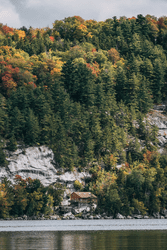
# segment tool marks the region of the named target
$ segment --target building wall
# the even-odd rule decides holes
[[[71,196],[71,200],[78,201],[79,201],[79,199],[78,195],[77,195],[74,193],[72,193]]]

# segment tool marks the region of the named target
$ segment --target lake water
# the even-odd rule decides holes
[[[43,249],[54,250],[140,250],[167,250],[167,220],[160,219],[162,220],[95,220],[57,221],[0,221],[0,250],[45,250]]]

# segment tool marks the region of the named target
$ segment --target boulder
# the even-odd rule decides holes
[[[44,217],[40,217],[39,220],[45,220],[45,218]]]
[[[113,216],[108,216],[107,219],[113,219]]]
[[[142,219],[144,217],[141,215],[134,215],[132,216],[136,219]]]
[[[73,215],[70,211],[69,213],[64,214],[63,218],[65,218],[69,217]]]
[[[105,214],[104,219],[108,219],[108,216],[106,215]]]
[[[165,209],[161,211],[161,213],[163,216],[167,216],[167,209]]]
[[[23,220],[27,220],[27,215],[23,215],[22,219],[23,217]]]
[[[126,218],[129,219],[134,219],[132,217],[128,215]]]
[[[161,217],[158,211],[157,213],[153,213],[153,217],[157,219],[161,219],[159,218]]]
[[[116,219],[124,219],[124,216],[119,213],[116,215]]]
[[[56,220],[60,217],[57,215],[52,215],[48,217],[52,220]],[[44,217],[40,218],[43,219],[43,218]]]
[[[87,219],[87,214],[82,214],[82,219]]]
[[[97,215],[95,215],[94,219],[101,219],[101,215],[99,214]]]
[[[89,219],[93,219],[94,218],[91,214],[89,217]]]
[[[71,220],[75,220],[75,216],[73,214],[69,216],[70,221]]]
[[[23,220],[23,218],[22,217],[18,217],[17,220]]]
[[[149,219],[149,216],[145,216],[147,215],[143,216],[143,219]]]
[[[38,219],[37,216],[32,216],[31,219],[33,220],[37,220]]]
[[[62,220],[69,220],[69,217],[63,217]]]
[[[74,214],[78,214],[84,212],[86,213],[90,211],[90,207],[84,206],[79,208],[78,207],[74,207],[73,206],[72,211]]]
[[[91,206],[91,210],[95,211],[97,207],[97,206],[98,205],[93,203]]]

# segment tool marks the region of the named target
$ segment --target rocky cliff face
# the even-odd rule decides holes
[[[8,166],[4,168],[0,168],[0,180],[5,176],[13,182],[15,175],[19,175],[23,178],[31,177],[33,179],[39,179],[44,186],[46,186],[58,182],[62,183],[66,183],[67,187],[73,189],[73,182],[76,180],[82,181],[86,177],[90,176],[89,173],[84,172],[80,173],[76,171],[72,172],[67,172],[61,175],[58,174],[58,169],[55,161],[54,160],[54,155],[51,149],[45,146],[41,146],[39,147],[29,147],[24,150],[20,149],[14,152],[7,151],[7,156]]]
[[[148,115],[147,113],[147,121],[148,121],[150,125],[154,125],[158,127],[158,138],[157,138],[159,142],[158,144],[159,146],[159,151],[160,153],[164,153],[165,149],[166,148],[164,148],[167,142],[167,116],[164,112],[164,111],[166,107],[165,105],[155,105],[153,110],[150,111]]]

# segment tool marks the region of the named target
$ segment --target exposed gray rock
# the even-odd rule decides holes
[[[56,220],[60,218],[58,215],[52,215],[48,217],[52,220]],[[42,217],[42,219],[43,219],[43,218]]]
[[[104,212],[102,215],[102,217],[104,217],[108,215]]]
[[[136,219],[142,219],[144,217],[141,215],[134,215],[132,216]]]
[[[54,160],[54,155],[52,150],[45,146],[35,147],[29,147],[22,151],[21,146],[14,152],[6,151],[7,156],[8,166],[6,167],[0,168],[0,182],[3,177],[7,177],[13,184],[15,175],[20,175],[24,179],[28,177],[35,179],[39,179],[44,186],[47,186],[56,182],[64,183],[67,184],[68,188],[71,192],[75,191],[73,185],[75,180],[79,180],[81,182],[86,178],[92,176],[87,172],[83,172],[81,173],[77,171],[73,172],[66,172],[59,175],[58,172],[59,168]]]
[[[78,214],[84,212],[86,212],[84,213],[90,212],[90,207],[86,206],[85,206],[78,208],[79,207],[74,207],[73,206],[72,211],[74,214]]]
[[[27,220],[27,215],[24,215],[23,218],[25,220]]]
[[[124,216],[119,213],[116,215],[116,219],[124,219]]]
[[[134,219],[132,217],[128,215],[126,218],[129,219]]]
[[[113,216],[104,216],[104,219],[113,219]]]
[[[21,149],[17,149],[15,152],[11,152],[7,151],[6,152],[8,155],[7,160],[9,163],[7,168],[0,172],[0,179],[6,176],[13,182],[13,180],[16,174],[20,175],[23,179],[24,178],[30,177],[34,179],[37,178],[45,185],[48,185],[56,181],[56,177],[57,177],[56,173],[57,171],[55,167],[54,156],[52,150],[45,146],[42,146],[38,147],[30,147],[26,148],[24,153],[23,154]]]
[[[63,217],[62,220],[69,220],[69,217]]]
[[[97,206],[98,205],[93,203],[91,206],[91,210],[95,211],[97,207]]]
[[[65,172],[65,173],[61,175],[58,177],[58,181],[68,182],[70,181],[72,185],[72,181],[73,182],[76,180],[80,180],[78,181],[82,182],[81,180],[87,177],[88,177],[92,176],[88,173],[86,172],[80,172],[82,173],[76,172]]]
[[[143,216],[143,219],[149,219],[149,216],[145,216],[147,215]]]
[[[23,220],[23,218],[21,217],[17,217],[17,220]]]
[[[69,216],[70,221],[71,220],[74,220],[75,218],[75,216],[73,214]]]
[[[82,214],[82,219],[87,219],[87,214]]]
[[[72,216],[72,213],[71,212],[64,214],[64,216],[62,217],[66,218]]]
[[[159,130],[158,133],[158,138],[157,138],[159,141],[159,151],[161,154],[163,150],[162,149],[167,142],[167,117],[163,112],[164,109],[165,111],[165,105],[154,105],[154,110],[150,110],[152,111],[148,114],[147,115],[147,120],[149,124],[149,125],[153,126],[153,125],[157,126]]]
[[[159,218],[161,217],[158,211],[157,213],[153,213],[153,217],[157,219],[161,219]]]
[[[164,111],[166,107],[166,105],[162,104],[160,105],[154,105],[154,109],[157,110],[159,110]]]
[[[89,219],[93,219],[95,218],[91,215],[90,214]]]
[[[99,214],[97,215],[96,216],[95,214],[94,219],[101,219],[101,215]]]
[[[167,209],[165,209],[161,211],[161,213],[163,216],[167,216]]]
[[[65,199],[61,202],[61,206],[69,206],[70,204],[69,200],[65,200]]]

